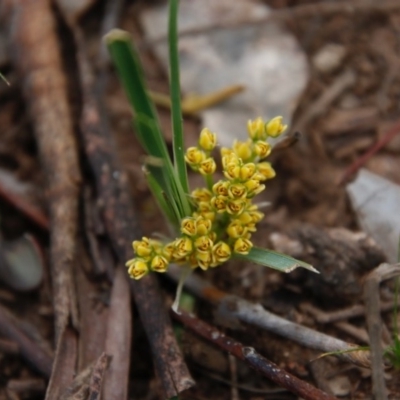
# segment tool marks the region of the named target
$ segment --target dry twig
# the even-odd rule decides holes
[[[347,168],[340,180],[339,184],[342,185],[348,182],[352,175],[356,173],[368,160],[382,148],[392,140],[396,135],[400,133],[400,119],[393,124],[393,125],[383,136],[380,140],[379,140],[366,152]]]

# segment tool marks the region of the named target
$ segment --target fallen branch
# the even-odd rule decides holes
[[[326,353],[335,353],[335,356],[347,362],[351,362],[359,366],[370,367],[369,352],[357,350],[358,346],[354,344],[348,343],[325,334],[316,331],[310,328],[294,323],[265,310],[260,304],[255,304],[222,291],[192,273],[187,279],[185,283],[185,288],[193,293],[200,298],[209,302],[215,306],[218,314],[222,317],[221,320],[227,321],[231,324],[239,324],[243,322],[254,325],[294,341],[304,346]],[[179,266],[171,265],[167,274],[176,281],[179,281],[180,271]]]
[[[289,373],[259,354],[251,347],[244,347],[241,343],[219,331],[214,327],[207,324],[203,321],[188,313],[181,311],[176,312],[171,309],[172,316],[197,334],[243,361],[249,366],[265,376],[273,382],[306,400],[338,400],[337,398],[327,394]]]

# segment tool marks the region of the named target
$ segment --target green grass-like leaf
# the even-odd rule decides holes
[[[236,254],[235,257],[241,258],[256,263],[260,265],[269,267],[278,271],[288,273],[299,267],[302,267],[309,270],[314,272],[319,273],[317,270],[310,265],[302,261],[300,261],[289,256],[271,250],[253,247],[247,255],[240,255]]]
[[[181,183],[184,191],[188,193],[189,189],[186,165],[184,158],[184,147],[183,130],[181,105],[180,82],[179,54],[178,49],[178,38],[177,25],[179,0],[170,0],[169,17],[169,51],[170,73],[170,85],[171,107],[172,119],[173,143],[174,165]]]
[[[139,140],[148,154],[157,157],[167,160],[169,157],[168,151],[158,121],[157,115],[154,106],[147,93],[144,79],[144,75],[139,58],[136,51],[132,46],[130,34],[117,28],[108,33],[105,37],[106,42],[124,88],[135,114],[135,123]]]
[[[115,28],[107,34],[105,39],[128,98],[134,111],[134,124],[136,134],[141,144],[148,155],[160,161],[158,166],[148,165],[148,171],[153,177],[152,183],[157,182],[158,186],[173,206],[175,218],[172,222],[175,227],[179,227],[181,219],[191,214],[191,208],[187,194],[187,181],[182,178],[182,167],[187,168],[184,164],[175,169],[172,163],[158,120],[154,105],[147,93],[143,71],[138,54],[132,45],[129,33]],[[180,155],[177,159],[184,163],[183,135],[181,129],[177,136],[177,143],[181,142]],[[160,195],[156,196],[160,207],[166,214],[169,221],[173,215],[166,208],[166,202],[160,202]],[[179,89],[179,75],[178,77],[178,91]]]

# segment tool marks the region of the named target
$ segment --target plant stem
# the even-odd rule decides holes
[[[180,300],[181,295],[184,283],[186,279],[190,274],[193,270],[188,266],[184,266],[181,272],[181,273],[178,284],[175,298],[174,302],[171,308],[174,312],[178,312]]]
[[[210,175],[205,175],[205,180],[207,187],[210,191],[212,191],[213,183],[214,183],[213,180],[211,173]]]

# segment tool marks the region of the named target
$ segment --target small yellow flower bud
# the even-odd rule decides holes
[[[211,132],[208,128],[205,128],[201,131],[199,141],[199,146],[204,150],[209,151],[213,150],[216,145],[216,134]]]
[[[212,250],[213,266],[215,266],[227,261],[230,258],[231,254],[231,250],[228,244],[222,241],[219,241],[218,243],[213,246]]]
[[[199,164],[205,160],[206,156],[204,152],[196,147],[189,147],[186,152],[185,156],[185,160],[192,168],[198,167]]]
[[[195,240],[194,245],[198,253],[199,252],[207,252],[212,248],[213,244],[212,240],[207,236],[200,236]]]
[[[247,225],[253,223],[253,219],[249,212],[246,209],[238,218],[242,225]]]
[[[233,145],[233,149],[236,155],[240,158],[241,158],[243,162],[245,162],[250,159],[252,155],[251,140],[244,142],[239,141],[235,140]]]
[[[263,180],[271,179],[275,177],[276,174],[270,163],[266,162],[262,162],[257,164],[257,172],[254,177],[254,179]]]
[[[245,213],[244,213],[238,218],[242,218],[242,215],[246,215],[246,214],[251,218],[252,222],[253,223],[257,223],[261,221],[264,217],[264,214],[257,209],[259,208],[255,205],[252,205],[246,209]],[[243,217],[246,218],[248,217]]]
[[[196,224],[195,219],[191,217],[186,217],[188,218],[184,218],[181,222],[181,232],[189,236],[193,236],[196,235]]]
[[[196,218],[196,229],[197,235],[203,236],[208,234],[210,232],[212,225],[212,221],[203,217],[200,217]]]
[[[268,142],[262,141],[257,141],[254,145],[254,151],[256,155],[260,157],[260,159],[266,158],[271,152],[271,146]]]
[[[230,184],[228,181],[221,180],[219,181],[213,185],[212,189],[214,194],[217,195],[224,196],[228,196],[228,188]]]
[[[196,256],[196,255],[193,251],[193,253],[189,255],[185,261],[185,264],[189,264],[189,266],[193,269],[197,268],[198,266],[198,262]]]
[[[167,259],[165,257],[158,255],[156,255],[151,262],[151,270],[162,273],[166,271],[169,263]]]
[[[198,264],[199,267],[203,270],[207,270],[210,266],[212,262],[212,255],[210,251],[206,252],[196,252],[196,257]]]
[[[207,220],[212,221],[210,222],[214,221],[215,217],[215,213],[212,206],[211,202],[200,202],[198,205],[198,213],[194,213],[193,217],[197,217],[200,216]]]
[[[247,124],[248,133],[250,138],[254,140],[261,140],[265,138],[265,125],[263,119],[259,117],[253,121],[249,120]]]
[[[234,163],[230,163],[228,164],[227,164],[223,171],[224,174],[227,179],[231,180],[238,179],[240,175],[241,168],[238,164]]]
[[[211,199],[211,204],[215,210],[219,213],[225,212],[227,203],[227,198],[223,196],[216,196]]]
[[[222,165],[224,169],[226,168],[228,164],[234,164],[240,166],[240,158],[230,149],[223,148],[222,150],[221,148],[221,157]]]
[[[245,236],[247,233],[247,228],[242,224],[240,220],[233,220],[229,225],[226,230],[226,231],[230,238],[232,238],[236,239]]]
[[[164,246],[162,250],[162,254],[168,261],[171,260],[175,248],[175,244],[176,243],[172,242]]]
[[[145,260],[139,258],[135,258],[135,259],[130,260],[125,264],[128,268],[128,273],[130,277],[136,280],[138,280],[148,273],[149,269],[147,264]]]
[[[282,122],[282,118],[283,117],[279,116],[272,119],[266,123],[265,128],[267,135],[274,138],[279,136],[287,127],[287,125],[283,125]]]
[[[240,178],[242,181],[246,181],[252,178],[254,174],[256,171],[256,167],[254,163],[246,163],[248,164],[244,164],[240,169]]]
[[[237,183],[239,184],[231,184],[228,189],[228,194],[230,198],[236,199],[245,198],[247,194],[247,190],[245,185],[241,184]]]
[[[132,245],[133,245],[133,249],[136,255],[140,257],[149,257],[152,252],[152,248],[150,244],[149,240],[147,237],[143,237],[141,241],[134,241]]]
[[[194,198],[196,202],[206,202],[211,200],[212,196],[212,194],[208,189],[204,188],[198,188],[194,190],[193,190],[191,194],[192,198]]]
[[[248,239],[243,238],[239,238],[235,241],[234,246],[234,252],[245,255],[249,253],[249,252],[253,246],[252,242]]]
[[[175,241],[175,247],[174,251],[173,256],[176,259],[181,259],[188,256],[193,250],[193,246],[192,242],[189,238],[183,237],[185,238],[180,238]]]
[[[201,162],[198,168],[198,171],[203,175],[210,175],[214,173],[216,169],[216,164],[213,158],[210,157],[205,160]]]
[[[247,203],[245,199],[238,199],[236,200],[229,200],[227,203],[226,207],[226,211],[230,214],[234,215],[238,215],[242,213],[245,209],[247,205]]]
[[[253,179],[247,180],[244,184],[247,190],[247,197],[250,198],[251,198],[258,194],[265,189],[265,185],[261,184],[259,180]]]

